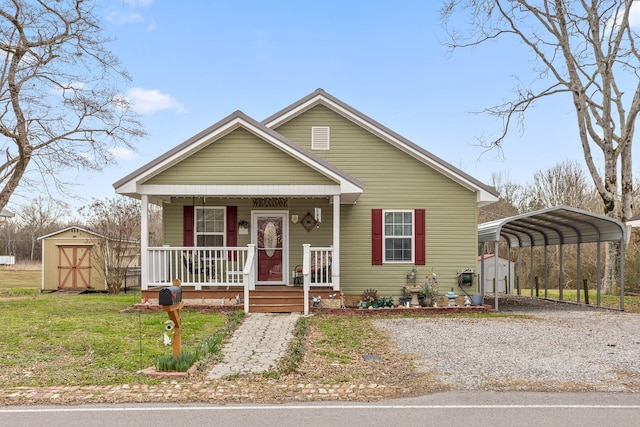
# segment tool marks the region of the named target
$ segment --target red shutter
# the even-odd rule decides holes
[[[426,265],[426,235],[425,231],[426,225],[426,217],[424,209],[416,209],[414,214],[415,228],[415,265]]]
[[[237,247],[237,206],[227,206],[226,211],[226,246],[231,247]],[[237,260],[237,254],[234,250],[229,253],[229,261],[233,261]]]
[[[184,206],[183,213],[183,246],[190,247],[194,246],[194,206]]]
[[[383,222],[382,209],[373,209],[372,212],[372,265],[383,265]]]

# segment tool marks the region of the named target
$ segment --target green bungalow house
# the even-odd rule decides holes
[[[243,301],[245,311],[303,311],[312,295],[343,294],[347,301],[357,301],[366,289],[376,289],[381,297],[392,295],[397,302],[403,286],[413,283],[408,272],[417,267],[417,285],[434,272],[444,292],[453,288],[459,292],[459,272],[476,267],[478,208],[498,200],[496,191],[320,89],[310,94],[259,123],[238,110],[113,184],[116,193],[142,199],[141,285],[144,297],[154,300],[158,291],[176,279],[182,280],[183,298],[215,304]],[[147,214],[150,202],[163,208],[164,246],[148,247]],[[467,293],[477,293],[476,281],[465,284]]]

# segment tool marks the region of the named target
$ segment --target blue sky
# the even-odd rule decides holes
[[[514,131],[505,142],[503,152],[487,152],[477,145],[476,137],[498,133],[501,125],[488,116],[470,113],[510,98],[515,76],[528,82],[532,65],[530,56],[516,45],[504,41],[450,54],[443,44],[444,32],[439,20],[439,1],[235,1],[103,0],[104,26],[107,35],[117,39],[109,46],[133,78],[126,94],[140,113],[149,136],[138,143],[138,153],[121,152],[119,164],[100,172],[82,172],[71,176],[78,184],[72,191],[85,199],[112,197],[114,182],[237,109],[260,121],[320,87],[326,91],[478,179],[489,183],[493,171],[508,174],[511,181],[522,183],[530,181],[535,170],[546,169],[565,159],[582,159],[570,98],[543,101],[527,116],[524,135]]]

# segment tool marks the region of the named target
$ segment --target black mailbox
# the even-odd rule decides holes
[[[159,292],[159,305],[168,306],[180,303],[182,300],[182,289],[177,286],[171,286],[163,288]]]

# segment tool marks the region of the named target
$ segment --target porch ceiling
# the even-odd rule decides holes
[[[362,193],[362,188],[343,188],[339,185],[146,185],[142,185],[139,193],[127,194],[133,197],[140,198],[141,193],[149,196],[152,202],[160,200],[167,202],[173,197],[192,197],[249,198],[267,198],[271,197],[294,198],[324,198],[339,195],[341,204],[354,204]]]

